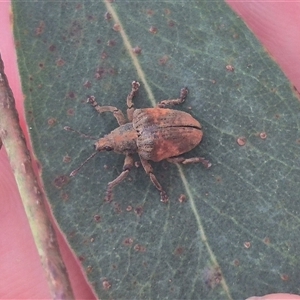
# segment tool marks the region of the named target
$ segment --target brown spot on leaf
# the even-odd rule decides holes
[[[288,281],[289,280],[289,276],[286,274],[281,274],[280,276],[282,281]]]
[[[105,290],[109,290],[112,286],[111,282],[106,279],[105,278],[102,282],[103,289]]]
[[[181,256],[184,252],[184,248],[182,247],[177,247],[174,252],[175,255],[177,256]]]
[[[132,239],[134,238],[129,237],[131,238],[127,238],[123,241],[123,245],[126,246],[131,246],[134,240]]]
[[[165,10],[164,8],[164,11],[166,15],[170,15],[171,13],[170,9],[166,8]]]
[[[271,92],[275,94],[276,94],[278,90],[275,86],[274,88],[270,89]]]
[[[149,29],[149,32],[153,34],[156,34],[158,31],[157,27],[153,26],[152,25]]]
[[[83,34],[82,30],[83,28],[81,23],[77,20],[74,20],[69,28],[68,33],[71,40],[78,44],[82,39]]]
[[[110,13],[108,12],[106,12],[104,16],[105,20],[109,21],[110,19],[111,21],[112,17]]]
[[[61,195],[62,200],[65,202],[69,200],[69,195],[67,193],[63,192]]]
[[[205,283],[210,289],[214,289],[215,287],[219,285],[222,279],[222,275],[221,271],[219,267],[209,267],[211,268],[206,268],[203,273],[203,278]]]
[[[101,218],[100,215],[94,215],[94,217],[93,218],[96,223],[97,223],[101,222]]]
[[[92,85],[90,81],[87,80],[83,85],[85,88],[91,88]]]
[[[60,189],[64,186],[69,182],[69,177],[65,175],[61,175],[61,176],[56,177],[53,182],[54,186],[58,189]]]
[[[181,194],[178,199],[179,202],[182,203],[187,202],[187,198],[186,195],[182,194]]]
[[[110,75],[115,75],[117,73],[115,69],[111,68],[107,69],[106,73]]]
[[[238,267],[240,265],[240,261],[237,259],[236,258],[233,262],[234,266]]]
[[[60,58],[56,60],[56,65],[59,66],[59,67],[64,65],[65,63],[66,62],[62,59]]]
[[[113,30],[118,32],[121,31],[121,25],[117,23],[116,22],[113,26]]]
[[[244,242],[244,246],[247,250],[248,249],[251,247],[251,243],[249,241],[245,241],[247,242]]]
[[[74,116],[75,112],[73,108],[71,108],[67,110],[67,115],[72,116]]]
[[[63,158],[63,162],[66,163],[70,163],[72,159],[71,158],[67,153]]]
[[[107,42],[107,46],[112,47],[116,45],[116,41],[114,40],[110,40]]]
[[[163,57],[159,59],[159,64],[162,65],[166,65],[167,61],[168,63],[169,57],[166,55],[163,56]]]
[[[106,52],[102,52],[101,57],[102,60],[107,59],[108,55]]]
[[[40,35],[44,32],[45,28],[45,24],[44,21],[40,21],[39,25],[38,26],[35,31],[36,35]]]
[[[142,246],[144,245],[137,244],[134,246],[134,250],[138,252],[146,252],[146,247]]]
[[[137,46],[132,49],[133,53],[137,55],[141,54],[142,50],[139,46]]]
[[[72,99],[74,99],[76,96],[76,94],[72,91],[71,90],[68,94],[68,97]]]
[[[68,234],[69,238],[69,239],[73,239],[76,235],[76,231],[73,231]]]
[[[217,176],[215,177],[217,182],[220,183],[222,182],[222,177],[221,176]]]
[[[126,208],[127,213],[128,212],[132,211],[133,207],[130,205],[129,204]]]
[[[87,266],[86,270],[87,274],[91,274],[92,270],[93,272],[93,268],[90,264],[89,266]]]
[[[49,118],[47,122],[50,127],[51,125],[51,127],[55,125],[57,122],[58,121],[54,118]]]
[[[168,21],[168,26],[170,27],[174,27],[176,25],[175,21],[171,20]]]
[[[154,15],[154,11],[152,9],[148,9],[147,8],[146,13],[148,16],[153,16]]]
[[[135,213],[140,217],[141,217],[144,211],[142,206],[137,206],[134,210]]]
[[[264,140],[265,138],[266,140],[267,136],[266,132],[261,132],[259,135],[260,138]]]
[[[97,69],[95,74],[95,78],[99,80],[102,79],[105,73],[105,69],[101,67],[100,67],[98,68]]]
[[[238,137],[236,141],[239,146],[244,146],[245,145],[247,141],[245,137],[239,137],[239,139]]]
[[[54,52],[56,50],[56,46],[52,44],[52,45],[49,46],[49,51]]]
[[[118,214],[122,213],[122,211],[121,207],[119,203],[114,203],[114,211]]]
[[[88,21],[92,21],[96,19],[94,15],[88,15],[87,18]]]
[[[226,70],[232,72],[234,71],[234,67],[231,65],[226,65]]]

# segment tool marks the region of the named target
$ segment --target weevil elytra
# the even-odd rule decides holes
[[[106,201],[111,201],[112,197],[113,188],[124,180],[134,165],[133,155],[137,153],[145,171],[149,176],[155,187],[159,190],[162,202],[167,202],[168,198],[167,194],[164,190],[154,174],[153,169],[149,161],[159,162],[165,159],[172,163],[180,163],[185,164],[202,162],[208,169],[211,165],[208,161],[201,157],[185,158],[180,155],[191,150],[201,142],[203,134],[201,124],[188,113],[167,108],[166,106],[178,105],[184,102],[188,93],[188,88],[181,88],[180,97],[176,99],[164,100],[158,103],[157,107],[137,109],[134,108],[133,99],[137,92],[140,86],[139,82],[133,80],[131,91],[127,97],[127,121],[123,114],[118,108],[111,106],[99,106],[96,101],[94,96],[90,96],[87,101],[100,113],[107,112],[112,112],[117,121],[120,126],[95,142],[95,152],[75,170],[69,175],[73,177],[86,162],[96,155],[97,151],[113,151],[117,153],[125,155],[123,170],[119,176],[108,184],[106,195]],[[69,127],[65,127],[65,130],[74,131],[85,137],[89,137]]]

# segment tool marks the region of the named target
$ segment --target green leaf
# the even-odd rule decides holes
[[[298,280],[300,242],[299,237],[299,102],[293,95],[288,81],[242,22],[223,2],[207,1],[125,1],[113,3],[103,2],[25,2],[14,1],[14,26],[28,122],[36,154],[42,166],[44,183],[56,219],[75,252],[81,259],[90,281],[101,299],[242,299],[252,295],[273,292],[300,292]],[[102,137],[118,126],[113,114],[107,113],[100,115],[85,102],[88,95],[95,95],[100,105],[113,105],[126,112],[126,99],[132,80],[140,80],[141,87],[135,102],[136,107],[150,107],[160,100],[178,97],[180,88],[188,85],[189,93],[186,103],[176,109],[190,112],[203,125],[204,137],[199,147],[188,153],[185,157],[202,156],[211,161],[212,167],[206,170],[201,164],[178,166],[165,163],[153,163],[155,173],[171,199],[167,205],[160,202],[159,194],[142,168],[132,170],[128,179],[115,188],[113,203],[104,202],[107,183],[116,178],[122,170],[124,156],[113,153],[100,153],[73,178],[67,176],[93,152],[93,143],[63,129],[66,125],[96,137]],[[178,202],[181,194],[187,197],[187,203]],[[247,141],[243,147],[237,141]]]

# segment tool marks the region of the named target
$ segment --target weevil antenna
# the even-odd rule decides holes
[[[94,140],[98,140],[99,139],[85,134],[72,128],[68,126],[66,126],[65,125],[64,130],[74,132],[81,136],[81,137]]]
[[[80,169],[91,159],[98,153],[97,151],[95,152],[91,155],[77,168],[70,173],[70,176],[73,177],[77,174]]]

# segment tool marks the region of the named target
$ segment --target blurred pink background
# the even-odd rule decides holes
[[[0,202],[1,207],[0,214],[1,271],[0,276],[0,294],[2,299],[49,299],[50,295],[47,284],[32,237],[15,181],[7,159],[6,151],[2,148],[0,152]],[[278,63],[293,85],[300,91],[300,2],[236,1],[228,1],[229,5],[241,16],[270,54]],[[0,50],[5,66],[5,71],[14,94],[20,117],[21,125],[28,139],[26,124],[24,119],[23,98],[16,60],[12,31],[12,18],[10,2],[0,2],[0,21],[1,29]],[[64,260],[68,269],[76,299],[96,299],[81,271],[79,262],[67,245],[61,233],[56,229]],[[278,294],[264,297],[259,299],[300,299],[300,297],[284,294]]]

